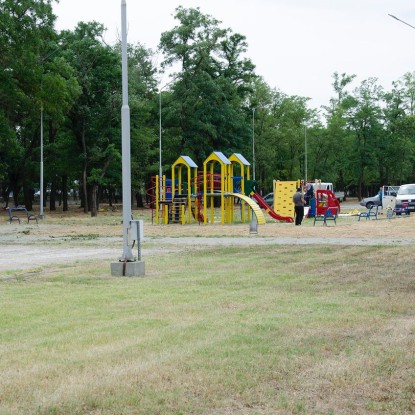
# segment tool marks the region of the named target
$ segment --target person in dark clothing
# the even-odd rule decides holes
[[[304,197],[305,203],[306,206],[310,206],[310,202],[314,194],[314,188],[312,184],[311,183],[307,183],[306,188],[306,192]]]
[[[301,225],[304,215],[304,210],[305,202],[302,191],[300,186],[298,189],[297,187],[297,191],[293,196],[293,201],[295,208],[295,225]]]

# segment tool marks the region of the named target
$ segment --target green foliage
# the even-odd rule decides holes
[[[179,155],[190,155],[200,167],[213,150],[228,154],[240,152],[253,164],[255,158],[257,190],[271,192],[273,180],[296,180],[305,177],[329,181],[361,197],[383,184],[398,184],[415,181],[415,73],[408,73],[394,83],[391,90],[385,92],[372,77],[355,86],[356,75],[333,73],[333,98],[319,111],[308,106],[308,98],[288,95],[268,85],[255,71],[255,64],[247,57],[248,45],[245,36],[221,26],[221,22],[197,8],[179,7],[175,10],[177,25],[161,34],[159,49],[163,54],[162,69],[178,68],[167,85],[158,85],[156,68],[152,62],[154,53],[140,45],[129,45],[129,102],[131,117],[131,156],[133,192],[139,204],[152,175],[158,174],[160,155],[158,138],[162,139],[162,171],[166,174]],[[98,22],[80,22],[74,30],[59,33],[54,29],[53,0],[3,0],[0,4],[0,80],[0,185],[4,195],[8,189],[24,196],[24,201],[30,208],[33,188],[39,186],[40,132],[40,112],[43,116],[45,171],[45,181],[55,192],[67,182],[79,181],[83,190],[82,201],[86,212],[90,207],[90,185],[114,190],[121,187],[121,69],[120,45],[109,46],[103,40],[104,26]]]
[[[239,34],[235,34],[229,29],[224,29],[219,26],[220,22],[210,16],[202,14],[199,9],[186,9],[178,7],[175,16],[180,24],[170,31],[162,33],[160,47],[165,56],[163,68],[178,62],[181,66],[173,87],[172,100],[175,104],[168,108],[166,121],[173,117],[169,114],[176,114],[176,122],[169,125],[181,136],[177,153],[188,154],[200,165],[214,149],[229,153],[240,151],[250,135],[249,121],[243,108],[244,100],[248,97],[250,81],[254,78],[254,66],[250,60],[242,57],[247,48],[245,37]]]
[[[2,69],[0,73],[0,101],[2,105],[1,114],[2,134],[2,141],[6,144],[2,148],[3,153],[0,157],[0,162],[7,170],[7,175],[2,172],[1,188],[12,188],[15,195],[19,195],[22,185],[24,190],[24,202],[30,209],[31,201],[28,186],[32,183],[33,179],[31,166],[35,155],[35,149],[38,144],[38,130],[40,107],[38,106],[42,69],[42,57],[49,43],[53,41],[55,37],[53,26],[55,17],[52,12],[51,1],[5,0],[0,3],[0,65]],[[19,203],[20,199],[16,199],[14,203]]]

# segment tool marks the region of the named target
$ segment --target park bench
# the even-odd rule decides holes
[[[325,211],[323,215],[318,215],[316,214],[314,218],[314,222],[313,226],[315,225],[317,221],[322,221],[323,225],[327,226],[327,220],[331,220],[336,224],[337,217],[338,215],[338,208],[336,207],[328,207],[326,211]]]
[[[11,223],[16,220],[19,224],[21,223],[21,219],[26,219],[28,224],[31,220],[35,220],[38,224],[38,220],[37,216],[27,211],[28,210],[24,207],[16,207],[12,208],[7,208],[8,213],[9,217],[9,222]]]
[[[375,218],[377,221],[378,217],[378,212],[379,206],[377,205],[372,205],[368,210],[363,212],[359,213],[358,220],[359,222],[361,218],[365,218],[366,220],[370,220],[371,217]]]
[[[410,215],[410,212],[408,203],[403,203],[402,207],[393,209],[395,210],[392,211],[398,216]]]

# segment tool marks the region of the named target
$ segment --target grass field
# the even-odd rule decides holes
[[[146,276],[142,278],[112,278],[109,272],[109,261],[97,260],[47,265],[24,270],[10,270],[0,278],[0,414],[75,415],[144,414],[177,415],[250,414],[411,414],[415,412],[415,278],[413,245],[361,246],[352,245],[250,245],[242,246],[200,246],[194,249],[187,247],[179,253],[161,249],[146,257]],[[58,230],[55,223],[25,229],[27,234],[52,235],[50,243],[92,245],[102,236],[114,234],[114,222],[108,217],[97,223],[89,219],[67,218],[70,229]],[[166,232],[166,227],[156,227],[149,232]],[[320,232],[317,228],[304,228],[303,232]],[[301,232],[281,225],[285,232]],[[378,225],[362,223],[366,227]]]

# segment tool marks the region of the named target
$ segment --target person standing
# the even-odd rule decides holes
[[[301,187],[298,187],[296,192],[293,196],[293,201],[295,209],[295,224],[296,226],[301,225],[304,215],[304,210],[305,202],[302,191],[301,192]]]
[[[382,208],[383,204],[383,188],[381,185],[378,193],[378,196],[380,201],[380,205]]]
[[[307,183],[306,186],[306,192],[304,197],[305,203],[306,206],[310,206],[310,202],[314,194],[314,188],[312,184],[311,183]]]

